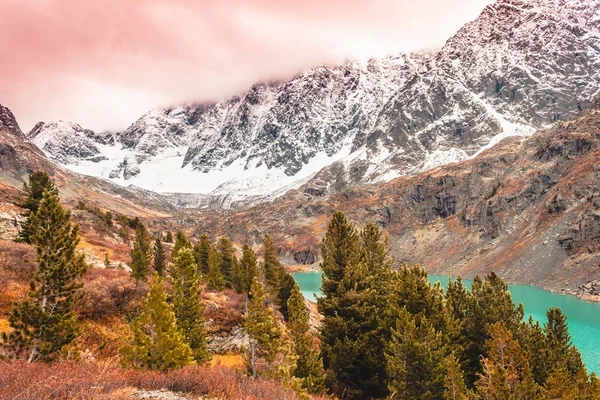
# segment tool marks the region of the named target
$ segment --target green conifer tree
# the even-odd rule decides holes
[[[199,239],[198,244],[194,248],[194,254],[199,270],[200,268],[201,273],[207,275],[208,273],[209,260],[210,248],[213,246],[207,234],[202,234]]]
[[[166,371],[183,367],[194,363],[193,352],[185,341],[183,333],[177,326],[175,315],[172,308],[167,302],[167,295],[161,277],[155,273],[147,297],[140,302],[142,310],[140,316],[132,322],[132,329],[134,334],[120,350],[121,358],[121,363],[124,367],[143,368]]]
[[[387,348],[387,371],[390,392],[401,398],[414,400],[423,399],[442,399],[445,392],[445,381],[448,349],[445,343],[442,332],[436,331],[432,323],[424,316],[414,316],[404,308],[399,311],[395,326],[392,330],[392,336]]]
[[[225,287],[225,280],[222,274],[220,256],[216,249],[215,250],[211,245],[209,253],[209,263],[207,279],[207,284],[209,289],[218,290],[223,290]]]
[[[255,254],[253,250],[248,245],[244,244],[242,251],[242,257],[239,262],[240,268],[244,278],[244,292],[248,293],[251,289],[252,283],[255,277],[258,277],[258,272],[257,259]]]
[[[533,379],[527,355],[513,336],[512,332],[508,330],[501,320],[487,327],[488,339],[485,344],[487,357],[482,357],[482,371],[476,384],[478,395],[485,399],[527,399],[536,397],[538,389]]]
[[[289,316],[287,322],[294,345],[294,350],[297,356],[296,365],[294,376],[301,380],[301,386],[310,393],[315,394],[319,394],[323,392],[325,388],[325,376],[322,362],[318,349],[313,345],[314,339],[310,332],[309,319],[309,312],[304,301],[304,298],[298,286],[294,281],[289,298],[287,302],[287,310],[289,310]]]
[[[151,250],[151,239],[143,223],[139,222],[136,227],[136,234],[134,244],[131,253],[131,276],[137,282],[146,280],[150,272]]]
[[[443,292],[439,283],[431,285],[428,278],[428,272],[416,265],[410,268],[404,265],[394,274],[391,277],[387,294],[388,299],[384,314],[392,317],[392,321],[396,317],[395,312],[404,308],[414,316],[425,316],[437,332],[444,332],[446,344],[458,333],[453,331],[458,327],[446,305]]]
[[[464,378],[464,374],[459,363],[454,354],[453,354],[446,358],[446,375],[444,379],[444,384],[445,388],[444,397],[445,400],[470,400],[475,398],[474,393],[467,388]]]
[[[183,248],[192,248],[191,244],[189,240],[183,232],[179,231],[178,231],[176,235],[175,243],[173,248],[172,255],[172,259],[176,258],[177,256],[178,251]]]
[[[544,371],[544,376],[547,376],[562,365],[565,365],[573,380],[584,367],[580,354],[576,348],[571,344],[571,337],[568,331],[567,317],[562,312],[560,308],[554,307],[550,307],[546,313],[547,321],[543,329],[546,337],[543,361]]]
[[[233,261],[232,272],[232,286],[238,293],[242,293],[246,292],[247,288],[245,275],[242,269],[240,261],[238,261],[237,257],[234,257],[232,261]]]
[[[323,272],[322,290],[323,297],[318,299],[318,310],[324,317],[321,332],[321,345],[324,368],[331,372],[338,386],[332,389],[340,396],[345,396],[349,398],[382,397],[388,393],[385,383],[385,364],[381,347],[381,331],[378,319],[377,297],[374,288],[376,278],[364,256],[363,244],[355,227],[350,223],[340,211],[334,213],[324,238],[321,251],[322,259],[321,268]]]
[[[8,354],[18,358],[26,358],[30,363],[37,360],[50,361],[57,358],[77,337],[80,333],[73,307],[83,284],[78,280],[87,270],[83,255],[76,255],[75,250],[79,240],[79,227],[71,224],[69,212],[62,207],[56,190],[45,190],[36,212],[30,215],[29,239],[36,248],[38,267],[26,299],[15,305],[9,319],[10,324],[13,329],[9,334],[3,334],[3,346]]]
[[[573,399],[579,398],[575,381],[573,380],[570,372],[564,363],[555,368],[548,377],[544,389],[544,399],[552,400]]]
[[[159,274],[161,277],[165,275],[166,267],[166,257],[163,245],[161,239],[157,238],[154,244],[153,267],[155,272]]]
[[[459,344],[463,349],[460,359],[463,364],[466,382],[471,387],[477,379],[477,374],[482,372],[481,357],[488,357],[485,343],[489,338],[487,331],[487,327],[497,322],[502,322],[507,329],[515,332],[519,331],[524,314],[523,305],[515,306],[507,286],[496,274],[492,273],[481,280],[477,275],[474,280],[471,292],[465,290],[461,282],[456,282],[448,288],[446,297],[449,305],[461,325],[459,338],[463,341]]]
[[[234,266],[235,251],[232,242],[226,237],[221,237],[217,243],[217,248],[220,254],[220,260],[221,272],[224,279],[225,279],[226,287],[232,287],[233,268]]]
[[[264,290],[263,284],[255,277],[252,282],[251,289],[252,296],[249,301],[248,308],[244,316],[244,326],[251,339],[250,352],[248,359],[249,363],[248,367],[254,377],[258,374],[257,365],[257,358],[264,358],[267,365],[273,362],[280,351],[282,342],[281,340],[282,330],[272,309],[266,304],[267,300],[267,296]]]
[[[171,271],[171,278],[173,290],[173,304],[174,310],[177,320],[177,325],[183,334],[186,342],[192,350],[193,356],[197,364],[203,364],[210,360],[211,357],[206,347],[206,336],[204,326],[204,308],[201,302],[200,279],[200,275],[191,249],[187,248],[182,248],[178,253],[174,261],[174,265]]]
[[[361,232],[361,238],[363,246],[365,259],[368,265],[369,270],[383,274],[382,275],[381,279],[385,280],[390,275],[392,263],[393,261],[389,255],[390,251],[387,240],[378,226],[369,222]]]
[[[522,348],[528,355],[532,372],[533,380],[543,386],[547,377],[547,373],[545,370],[547,364],[545,352],[546,352],[546,338],[542,328],[538,321],[534,321],[531,315],[528,320],[523,322],[517,331],[514,332],[515,337]]]
[[[19,236],[16,241],[31,244],[30,238],[31,232],[30,223],[31,215],[35,214],[43,197],[44,190],[58,194],[58,192],[48,174],[42,171],[36,171],[29,175],[29,181],[23,184],[23,190],[25,197],[20,201],[16,203],[16,205],[27,210],[25,214],[25,218],[21,224],[21,229],[19,233]]]
[[[281,279],[279,284],[280,284],[279,290],[277,294],[276,303],[280,305],[279,310],[284,318],[285,322],[289,320],[288,302],[292,294],[294,288],[297,284],[295,280],[291,275],[284,271]]]
[[[321,263],[321,268],[323,272],[323,278],[321,291],[324,296],[318,300],[319,310],[325,317],[336,314],[336,309],[335,305],[338,294],[338,288],[348,266],[357,265],[361,259],[361,248],[360,239],[355,227],[348,221],[342,212],[336,210],[329,225],[321,247],[321,256],[323,260]],[[324,361],[327,363],[325,356]]]
[[[166,235],[166,237],[165,242],[169,243],[173,243],[173,237],[172,232],[168,231]]]
[[[265,248],[264,253],[264,269],[266,282],[271,293],[274,297],[277,297],[279,288],[281,284],[281,280],[285,277],[285,270],[277,257],[277,253],[270,235],[264,235],[264,244]]]

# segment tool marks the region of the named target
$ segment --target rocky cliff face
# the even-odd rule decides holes
[[[516,137],[508,138],[472,159],[437,168],[417,175],[401,177],[380,185],[347,188],[329,197],[314,194],[311,183],[289,192],[273,202],[241,211],[213,212],[193,210],[182,211],[181,227],[194,234],[208,232],[215,236],[226,234],[241,242],[260,242],[263,233],[271,233],[282,248],[281,258],[289,265],[318,262],[319,245],[329,217],[334,210],[340,209],[360,225],[370,222],[378,223],[387,233],[397,262],[419,263],[435,274],[470,276],[495,271],[511,282],[539,285],[546,288],[576,293],[578,286],[597,279],[597,266],[600,260],[600,98],[572,120],[559,123],[530,137]]]
[[[8,133],[12,133],[16,135],[22,135],[22,132],[11,110],[5,107],[0,104],[0,130]]]
[[[186,106],[155,110],[143,116],[125,131],[114,135],[114,145],[105,146],[86,132],[68,133],[82,139],[73,144],[77,150],[59,145],[61,135],[43,128],[32,137],[50,157],[75,170],[156,191],[202,194],[173,201],[195,206],[241,206],[275,198],[310,181],[314,195],[327,195],[355,185],[389,180],[398,176],[427,170],[447,163],[466,159],[491,146],[506,136],[531,134],[536,129],[571,118],[584,108],[600,86],[600,3],[591,0],[500,0],[496,4],[488,6],[476,20],[466,25],[437,53],[425,55],[401,55],[359,63],[352,60],[339,67],[317,67],[285,83],[255,85],[245,94],[217,104]]]

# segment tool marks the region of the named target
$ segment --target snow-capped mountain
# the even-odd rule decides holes
[[[62,121],[47,123],[39,122],[27,135],[38,147],[54,161],[64,165],[71,165],[86,161],[97,163],[107,160],[107,157],[102,154],[107,150],[101,150],[102,146],[112,147],[115,143],[113,136],[109,133],[105,134],[98,134],[91,130],[82,128],[80,125],[74,123]]]
[[[418,172],[475,155],[508,135],[529,135],[536,129],[574,116],[600,88],[600,3],[594,0],[499,0],[496,4],[488,6],[476,20],[467,24],[437,53],[424,55],[399,55],[365,62],[349,61],[338,67],[316,67],[287,82],[278,84],[256,84],[244,95],[212,105],[192,105],[154,110],[143,116],[122,133],[97,135],[74,124],[40,124],[28,135],[49,157],[73,170],[160,192],[198,193],[209,196],[180,198],[187,205],[206,205],[213,201],[226,206],[240,200],[271,198],[301,185],[315,193],[327,194],[350,185],[387,180],[400,175]]]

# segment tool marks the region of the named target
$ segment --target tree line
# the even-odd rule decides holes
[[[494,272],[483,278],[475,277],[471,291],[466,289],[460,278],[451,282],[445,292],[438,283],[430,285],[426,271],[417,266],[411,267],[404,265],[394,272],[387,242],[377,225],[368,224],[360,231],[340,212],[335,212],[322,242],[322,297],[318,299],[318,310],[325,317],[320,332],[322,358],[332,392],[341,398],[360,399],[378,398],[415,399],[600,399],[600,382],[594,373],[588,375],[578,350],[572,345],[565,316],[558,307],[547,310],[547,322],[542,326],[531,318],[524,320],[523,304],[515,305],[505,283]]]
[[[557,308],[549,308],[545,325],[524,317],[523,305],[514,305],[506,284],[493,272],[483,278],[476,277],[469,291],[459,279],[450,282],[447,289],[429,283],[427,272],[418,266],[394,268],[387,240],[379,227],[370,223],[360,230],[340,212],[334,212],[321,245],[323,280],[317,308],[323,319],[320,328],[311,327],[308,308],[296,282],[279,261],[271,236],[265,234],[263,262],[259,262],[253,248],[243,244],[239,260],[233,242],[224,236],[213,243],[205,233],[194,243],[181,232],[176,234],[170,263],[160,238],[153,240],[141,220],[136,221],[131,257],[131,278],[140,283],[150,281],[150,290],[140,305],[140,313],[131,323],[132,334],[120,350],[121,362],[124,367],[165,370],[209,362],[201,291],[231,289],[246,295],[247,304],[242,321],[249,337],[246,362],[249,375],[277,379],[301,394],[331,394],[343,399],[395,398],[401,399],[600,399],[600,382],[594,374],[588,375],[578,350],[571,343],[566,316]],[[79,241],[78,226],[71,223],[70,213],[61,206],[56,188],[44,173],[34,173],[24,188],[26,199],[21,202],[28,211],[22,232],[36,249],[39,266],[25,299],[15,304],[9,319],[12,330],[2,335],[1,354],[7,358],[24,358],[32,362],[73,357],[77,350],[76,341],[81,332],[72,306],[81,293],[81,279],[87,268],[82,255],[75,251]]]
[[[249,374],[277,379],[301,393],[323,391],[323,370],[315,340],[309,325],[309,313],[297,284],[279,262],[273,242],[268,234],[264,238],[264,261],[259,263],[253,248],[244,244],[239,260],[232,242],[224,236],[213,244],[206,234],[201,235],[195,245],[181,232],[177,233],[169,263],[160,237],[153,241],[145,225],[136,217],[133,225],[135,232],[131,252],[130,277],[140,284],[150,281],[150,290],[140,305],[140,314],[130,323],[132,334],[120,350],[120,362],[124,367],[152,369],[166,371],[192,364],[205,364],[212,358],[207,348],[201,292],[203,287],[213,290],[233,289],[246,294],[248,302],[243,320],[250,339],[247,360]],[[3,334],[0,345],[2,358],[24,358],[31,362],[77,357],[77,339],[81,334],[74,308],[75,301],[81,296],[82,278],[87,269],[83,255],[76,253],[79,227],[71,222],[70,213],[61,205],[57,190],[46,173],[35,172],[24,186],[25,199],[19,204],[27,210],[19,240],[33,245],[37,249],[39,267],[26,299],[14,305],[9,321],[12,331]],[[280,310],[284,324],[277,315],[276,310]],[[167,280],[170,284],[170,291],[164,286]]]

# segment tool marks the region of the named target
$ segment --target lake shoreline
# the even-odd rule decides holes
[[[522,285],[535,287],[556,294],[571,296],[584,301],[595,303],[600,303],[600,295],[585,293],[575,292],[571,289],[563,289],[559,290],[542,286],[535,285],[527,283],[516,282],[509,280],[504,280],[508,284]],[[291,274],[296,273],[322,272],[317,262],[314,264],[285,266],[286,271]],[[448,277],[452,279],[456,279],[456,277]],[[431,275],[438,275],[436,274],[430,274]]]
[[[586,367],[593,372],[600,373],[600,349],[597,345],[597,339],[600,335],[600,321],[597,317],[600,313],[600,303],[596,301],[591,301],[572,295],[564,295],[567,293],[548,290],[534,285],[508,283],[508,289],[515,304],[523,303],[525,313],[524,318],[531,316],[542,325],[546,322],[546,313],[550,307],[559,307],[567,317],[569,329],[573,342],[581,352]],[[316,310],[314,302],[321,294],[320,290],[322,277],[322,272],[311,270],[302,272],[297,270],[292,275],[298,284],[302,293],[309,304]],[[429,282],[433,284],[439,281],[443,289],[447,287],[450,281],[454,279],[442,275],[429,274]],[[473,281],[465,278],[462,282],[467,289],[471,289]]]

